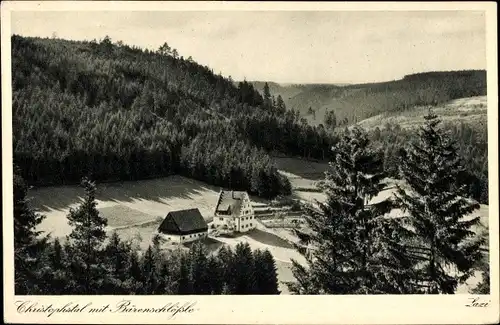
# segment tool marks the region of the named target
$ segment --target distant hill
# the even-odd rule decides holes
[[[297,84],[288,84],[286,85],[273,82],[268,82],[271,94],[276,96],[281,95],[286,104],[288,104],[288,100],[300,93],[304,91],[303,85]],[[265,82],[261,81],[253,81],[249,82],[254,86],[254,88],[262,94]]]
[[[334,111],[338,122],[342,124],[351,124],[387,112],[401,112],[416,106],[432,105],[436,106],[458,98],[486,95],[486,70],[467,70],[462,71],[428,72],[409,75],[399,80],[375,83],[344,85],[327,84],[311,85],[291,85],[274,87],[270,85],[270,89],[275,89],[271,92],[276,96],[281,94],[288,109],[300,110],[301,116],[306,118],[311,125],[318,125],[324,123],[326,111]],[[255,83],[257,90],[261,91],[263,87],[263,82]]]

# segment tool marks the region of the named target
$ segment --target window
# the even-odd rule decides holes
[[[251,226],[252,226],[252,223],[248,224]]]
[[[221,217],[220,216],[219,220],[222,221],[225,219]]]

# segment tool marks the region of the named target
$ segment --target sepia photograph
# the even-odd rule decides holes
[[[489,71],[486,10],[352,10],[299,10],[290,2],[290,10],[261,10],[255,5],[246,10],[180,10],[28,10],[10,11],[8,48],[2,44],[2,56],[10,50],[8,94],[12,107],[2,106],[2,124],[11,124],[11,138],[2,143],[12,149],[9,164],[11,187],[11,226],[3,232],[13,234],[13,295],[17,296],[278,295],[282,296],[403,295],[464,295],[462,307],[473,297],[493,294],[490,282],[491,255],[490,235],[498,230],[498,199],[498,178],[491,180],[492,155],[498,156],[496,140],[489,137],[491,110],[499,109],[489,96]],[[22,303],[17,311],[35,308]]]

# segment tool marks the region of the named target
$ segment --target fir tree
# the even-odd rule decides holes
[[[58,295],[63,294],[67,294],[68,284],[68,278],[67,269],[68,265],[67,260],[66,251],[61,244],[59,239],[55,238],[49,250],[48,257],[49,262],[47,265],[46,272],[44,272],[44,279],[47,284],[46,292],[42,292],[45,294],[54,294]]]
[[[425,117],[425,125],[420,129],[418,141],[401,152],[400,171],[409,188],[399,187],[397,198],[398,203],[402,210],[408,214],[405,220],[413,235],[411,251],[413,258],[419,260],[415,281],[421,287],[420,292],[449,294],[454,293],[459,283],[464,281],[472,274],[474,265],[481,257],[480,247],[483,240],[479,237],[474,238],[474,233],[470,227],[479,224],[479,217],[465,218],[480,206],[476,203],[467,198],[466,185],[457,186],[457,178],[463,171],[454,142],[437,126],[440,122],[435,114],[430,112]]]
[[[279,294],[278,286],[277,271],[275,261],[271,253],[267,249],[263,251],[257,250],[254,253],[255,267],[256,289],[256,293],[261,294]]]
[[[182,252],[178,261],[178,265],[176,278],[177,280],[177,286],[176,293],[181,295],[188,294],[194,294],[192,284],[192,280],[190,277],[190,260],[188,255]]]
[[[142,272],[138,254],[135,250],[130,254],[129,259],[129,263],[130,267],[129,272],[129,278],[133,280],[135,282],[141,283],[143,280]]]
[[[381,160],[369,147],[369,142],[364,132],[358,128],[346,131],[334,147],[334,159],[330,164],[330,172],[327,172],[323,186],[327,199],[325,203],[320,202],[306,207],[308,213],[306,221],[312,232],[308,249],[299,248],[304,254],[309,265],[306,267],[293,260],[292,270],[297,282],[287,284],[292,292],[302,294],[364,294],[387,293],[403,293],[409,290],[404,284],[405,274],[411,265],[400,257],[399,250],[392,242],[399,228],[383,216],[391,209],[391,201],[385,200],[375,203],[369,203],[385,186]],[[308,250],[312,254],[305,254]]]
[[[208,252],[201,243],[194,243],[190,250],[190,254],[189,254],[191,262],[190,265],[190,277],[192,284],[193,290],[195,294],[202,294],[202,295],[211,293],[210,282],[210,275],[207,263],[207,256]]]
[[[143,285],[143,290],[145,294],[157,294],[161,282],[158,276],[157,265],[157,256],[154,251],[153,247],[149,246],[144,255],[142,259],[141,272],[144,278]]]
[[[38,285],[37,277],[40,269],[44,253],[47,247],[47,237],[42,236],[42,232],[36,230],[36,227],[42,222],[45,217],[33,211],[29,204],[27,196],[28,190],[28,186],[15,168],[15,173],[13,179],[14,217],[14,258],[15,280],[15,294],[27,294],[39,292],[45,290]]]
[[[277,100],[276,107],[277,105],[278,112],[283,114],[284,113],[286,112],[286,106],[281,95],[278,95]]]
[[[210,273],[209,279],[210,293],[215,295],[222,294],[224,282],[223,275],[223,271],[224,269],[222,264],[216,256],[210,255],[207,260],[207,267]]]
[[[263,89],[263,93],[264,107],[269,108],[273,107],[272,106],[272,100],[270,91],[268,83],[266,82]]]
[[[234,278],[231,288],[231,294],[256,294],[256,289],[255,266],[252,252],[250,247],[248,243],[240,243],[236,245],[233,261],[233,271],[234,273],[230,276]]]
[[[103,243],[106,238],[105,226],[107,225],[107,220],[99,215],[95,195],[96,187],[94,182],[84,178],[81,183],[85,191],[84,200],[77,209],[70,209],[68,216],[69,224],[74,227],[68,238],[71,242],[73,251],[73,262],[76,268],[75,273],[75,279],[79,288],[77,291],[81,294],[91,294],[96,292],[100,287],[106,273],[102,259],[102,249]]]
[[[129,257],[131,253],[131,249],[130,245],[120,240],[119,235],[114,231],[109,241],[104,250],[105,261],[109,270],[110,280],[108,286],[105,290],[106,293],[125,294],[129,291],[125,283],[129,276],[128,272],[129,264]]]
[[[223,294],[230,294],[231,290],[234,286],[233,284],[235,280],[234,273],[234,253],[230,247],[224,245],[219,248],[217,252],[217,259],[220,263],[221,267],[220,272],[222,283],[222,290]]]

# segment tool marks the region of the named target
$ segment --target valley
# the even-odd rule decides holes
[[[283,294],[308,292],[309,282],[299,275],[318,271],[305,260],[327,245],[326,258],[345,264],[330,274],[332,265],[314,264],[330,275],[319,277],[329,279],[353,266],[363,268],[365,276],[344,293],[363,292],[367,283],[384,292],[408,293],[418,290],[422,277],[409,284],[392,265],[406,265],[411,275],[430,255],[428,232],[450,242],[448,249],[463,249],[441,233],[463,226],[471,229],[455,232],[464,245],[486,242],[471,248],[471,264],[464,267],[474,275],[461,285],[439,283],[439,291],[465,293],[486,279],[484,271],[488,256],[488,183],[486,70],[426,72],[408,75],[393,81],[355,85],[319,84],[281,84],[232,80],[178,53],[165,42],[156,51],[130,46],[106,36],[98,42],[13,36],[13,145],[17,220],[35,218],[25,227],[51,235],[39,263],[53,263],[39,271],[53,282],[45,288],[56,293],[94,291],[86,273],[95,271],[95,286],[104,292],[159,294],[276,294],[278,289]],[[416,187],[434,210],[435,215],[442,216],[441,205],[455,218],[457,206],[467,221],[477,216],[479,224],[431,216],[433,224],[416,234],[398,222],[407,215],[412,222],[429,216],[422,212],[421,197],[399,201],[401,210],[390,204],[398,184],[409,192]],[[426,124],[436,136],[455,140],[458,148],[442,147],[428,149],[430,154],[412,158],[427,163],[426,170],[409,158],[406,151],[416,139],[438,145],[416,131],[431,107],[443,122],[443,129]],[[392,275],[380,286],[369,273],[371,257]],[[336,172],[328,194],[320,187],[330,166]],[[326,281],[312,291],[342,293],[343,289]],[[56,276],[75,278],[65,287],[46,270],[57,269]],[[468,264],[467,252],[458,251],[458,263]],[[328,202],[328,212],[317,212],[317,202]],[[305,287],[297,291],[284,282],[299,283]],[[413,189],[400,179],[413,180]],[[27,234],[18,228],[20,241]],[[418,247],[416,254],[405,240]],[[190,245],[190,240],[200,241],[203,245]],[[422,178],[433,186],[421,186]],[[368,221],[376,223],[380,228],[370,227]],[[37,221],[38,212],[47,218]],[[478,201],[478,210],[470,208]],[[368,246],[379,254],[369,253]],[[428,120],[439,118],[428,114]]]

